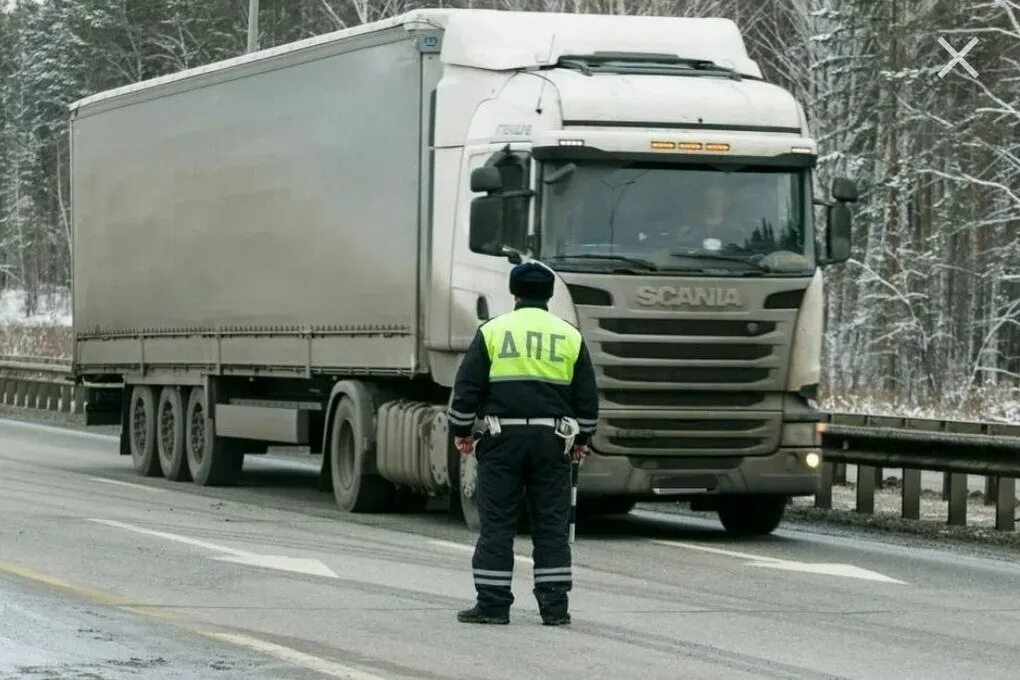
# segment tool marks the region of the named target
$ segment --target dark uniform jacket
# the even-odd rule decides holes
[[[465,355],[457,375],[449,416],[450,425],[455,436],[470,436],[475,417],[496,416],[508,418],[545,418],[574,417],[582,429],[574,444],[586,444],[595,430],[598,416],[598,396],[594,371],[588,350],[575,327],[547,312],[544,304],[521,302],[514,311],[490,321],[480,327]]]

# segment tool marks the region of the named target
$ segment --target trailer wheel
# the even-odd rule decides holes
[[[208,408],[206,394],[204,388],[196,387],[191,391],[186,412],[185,439],[188,465],[194,482],[201,486],[233,485],[238,481],[243,464],[243,453],[237,444],[229,439],[214,436],[213,422],[208,416]]]
[[[162,389],[157,406],[157,444],[159,463],[165,478],[174,481],[188,481],[191,477],[185,447],[185,408],[182,388],[167,386]]]
[[[362,419],[358,418],[352,401],[345,397],[339,403],[334,413],[332,431],[329,444],[330,468],[333,489],[337,504],[342,510],[358,513],[380,512],[389,509],[394,502],[395,490],[392,484],[377,474],[363,473],[364,461],[369,440],[361,425]]]
[[[134,468],[141,477],[158,477],[162,473],[156,449],[156,412],[154,390],[146,386],[133,386],[130,397],[128,425],[130,449]]]
[[[768,535],[780,525],[788,500],[785,496],[734,496],[720,498],[717,511],[721,522],[729,534],[739,536]]]

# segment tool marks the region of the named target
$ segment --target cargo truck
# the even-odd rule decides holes
[[[534,258],[558,276],[551,311],[581,328],[596,366],[601,406],[598,432],[581,473],[581,511],[626,512],[639,500],[677,500],[717,511],[731,533],[766,533],[777,527],[789,497],[815,493],[821,450],[813,399],[818,386],[823,320],[823,266],[847,259],[853,182],[836,179],[830,200],[813,197],[816,148],[801,106],[781,87],[764,82],[734,23],[722,19],[543,14],[464,10],[423,10],[97,94],[71,106],[75,375],[79,380],[123,382],[121,454],[131,454],[137,473],[211,485],[236,482],[245,457],[287,444],[321,454],[321,481],[344,511],[371,512],[423,505],[429,497],[449,497],[450,509],[475,524],[473,461],[454,450],[444,416],[460,358],[480,324],[513,308],[506,280],[513,263]]]

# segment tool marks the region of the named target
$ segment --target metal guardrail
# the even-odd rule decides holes
[[[1013,532],[1016,527],[1016,478],[1020,476],[1020,424],[995,423],[830,413],[823,424],[823,444],[825,448],[821,487],[815,499],[816,508],[832,508],[832,489],[834,484],[846,482],[846,464],[857,465],[856,512],[874,514],[876,488],[880,486],[883,468],[898,468],[902,470],[901,514],[904,519],[920,519],[921,471],[945,472],[943,495],[948,504],[948,525],[966,526],[969,474],[986,476],[985,500],[993,500],[996,507],[996,530]]]
[[[814,501],[817,508],[831,509],[833,485],[846,482],[846,464],[857,465],[856,511],[873,515],[876,495],[884,468],[902,469],[902,516],[907,519],[920,519],[921,471],[946,472],[943,492],[948,504],[948,524],[961,527],[967,523],[968,474],[987,476],[986,498],[993,498],[996,506],[996,529],[1013,532],[1016,527],[1016,478],[1020,476],[1020,424],[994,423],[829,412],[822,423],[824,454],[821,485]],[[86,424],[118,424],[120,420],[120,384],[76,384],[70,380],[70,361],[65,359],[0,356],[0,405],[85,415]]]
[[[38,357],[22,357],[0,356],[0,405],[21,408],[41,410],[83,416],[87,425],[120,424],[120,384],[82,384],[73,382],[70,377],[71,364],[69,360]]]

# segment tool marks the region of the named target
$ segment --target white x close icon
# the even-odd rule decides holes
[[[963,58],[979,41],[976,37],[972,38],[961,51],[957,52],[953,46],[940,36],[937,41],[948,51],[952,58],[937,74],[939,78],[943,78],[958,62],[967,71],[972,78],[977,78],[978,72]]]

